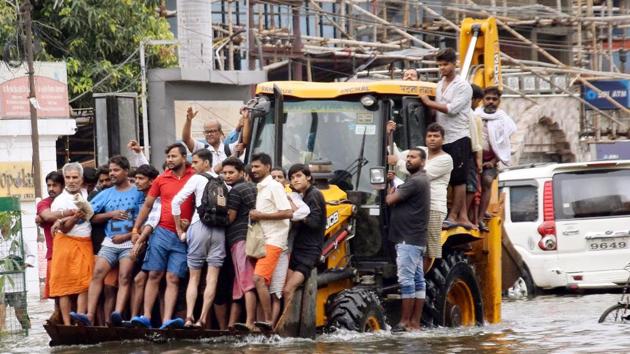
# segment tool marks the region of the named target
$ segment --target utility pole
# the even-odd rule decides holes
[[[36,198],[42,198],[40,155],[37,110],[35,106],[36,102],[35,81],[34,75],[33,56],[32,20],[31,16],[32,6],[30,0],[25,0],[22,5],[21,9],[24,28],[24,47],[28,67],[29,87],[29,104],[30,112],[31,134],[33,165],[33,177],[35,193]]]

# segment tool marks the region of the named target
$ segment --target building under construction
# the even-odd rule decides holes
[[[200,8],[205,1],[191,0],[167,1],[162,9],[164,14],[172,17],[172,28],[180,40],[180,60],[188,38],[194,35],[207,41],[213,48],[207,63],[214,70],[265,70],[268,80],[295,80],[324,81],[398,78],[404,68],[417,68],[422,80],[438,80],[432,56],[436,49],[448,46],[458,48],[460,21],[466,17],[483,18],[494,15],[499,26],[504,90],[507,95],[504,105],[516,120],[520,128],[515,140],[518,161],[568,161],[598,157],[591,143],[607,143],[629,138],[629,110],[617,88],[609,89],[604,80],[623,86],[628,78],[626,56],[626,34],[630,25],[629,2],[622,0],[550,0],[546,1],[478,0],[435,1],[381,0],[228,1],[209,1],[211,28],[204,31],[190,28],[192,21],[185,19],[192,13],[185,8]]]
[[[416,68],[421,80],[435,81],[439,79],[433,56],[437,49],[445,47],[459,48],[460,24],[465,17],[482,18],[495,17],[499,28],[503,88],[505,95],[502,106],[514,119],[519,129],[513,137],[514,161],[520,164],[532,162],[558,161],[562,162],[608,158],[630,158],[630,146],[626,141],[630,136],[630,76],[626,59],[626,33],[630,24],[630,1],[618,0],[531,1],[527,0],[458,0],[454,1],[360,0],[250,1],[246,0],[168,0],[156,11],[168,19],[177,41],[145,41],[146,45],[173,46],[178,51],[179,69],[147,69],[147,89],[139,98],[148,98],[142,121],[137,129],[157,152],[176,138],[181,126],[184,106],[197,101],[232,101],[232,105],[201,109],[209,116],[222,120],[228,126],[235,124],[239,102],[251,97],[253,84],[269,80],[297,80],[326,82],[399,78],[405,68]],[[202,131],[200,125],[192,130]]]

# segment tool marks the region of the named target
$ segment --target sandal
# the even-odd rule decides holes
[[[250,330],[250,328],[244,323],[235,323],[233,327],[232,328],[233,331],[245,332],[249,332]]]
[[[88,319],[87,315],[81,313],[75,312],[70,312],[70,316],[72,320],[73,320],[78,324],[84,326],[92,326],[92,322]]]
[[[460,225],[450,220],[446,219],[442,222],[442,229],[445,230],[451,229],[456,227],[460,226]]]
[[[488,227],[484,221],[480,221],[478,225],[479,226],[479,230],[483,232],[489,232],[489,228]]]
[[[398,324],[391,329],[391,333],[394,334],[408,332],[408,329],[404,326],[400,324]]]
[[[164,322],[160,328],[160,330],[173,329],[182,328],[184,325],[184,321],[180,318],[173,318],[175,319],[166,320],[168,321]]]
[[[249,332],[253,331],[254,328],[251,328],[244,323],[235,323],[233,328],[235,331],[242,332]]]

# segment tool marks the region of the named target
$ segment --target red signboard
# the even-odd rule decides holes
[[[43,118],[65,118],[69,117],[69,110],[67,86],[65,83],[49,78],[36,75],[35,82],[38,107],[38,117]],[[29,90],[29,86],[28,77],[23,76],[1,83],[0,86],[0,117],[7,118],[21,118],[30,116],[30,111],[28,98]]]
[[[36,101],[32,102],[37,110],[38,118],[69,118],[69,109],[66,66],[65,62],[34,62]],[[0,65],[0,119],[30,118],[29,85],[27,73],[28,69],[25,64],[16,68],[11,68],[6,65]]]

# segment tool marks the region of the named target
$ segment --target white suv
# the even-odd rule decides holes
[[[500,174],[499,183],[505,194],[505,229],[509,238],[525,262],[527,269],[523,270],[523,277],[531,294],[536,287],[547,289],[561,287],[573,289],[584,288],[607,288],[622,286],[629,275],[623,268],[630,260],[630,160],[617,161],[602,161],[583,163],[547,164],[528,168],[514,168]]]

